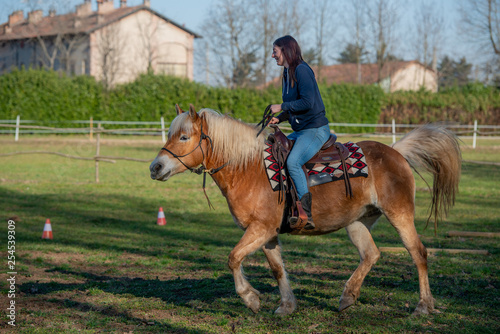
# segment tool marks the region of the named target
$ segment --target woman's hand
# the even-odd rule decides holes
[[[281,106],[281,104],[273,104],[272,106],[271,104],[270,110],[272,114],[276,114],[282,111]],[[277,124],[280,122],[278,118],[276,117],[272,117],[272,118],[268,124]]]
[[[272,117],[272,118],[269,123],[270,124],[277,124],[279,123],[279,119],[276,117]]]
[[[281,106],[281,104],[275,104],[271,105],[270,109],[272,113],[273,114],[274,114],[278,113],[282,111]]]

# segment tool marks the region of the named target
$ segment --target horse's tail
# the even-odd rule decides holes
[[[437,229],[437,222],[443,215],[446,216],[449,209],[453,206],[458,189],[459,182],[461,171],[461,164],[462,160],[460,147],[457,137],[451,132],[442,126],[428,124],[417,128],[407,134],[392,146],[396,150],[405,158],[413,169],[421,168],[433,175],[432,203],[427,225],[430,219],[434,218],[435,231]]]

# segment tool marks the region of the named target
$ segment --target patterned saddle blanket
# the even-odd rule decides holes
[[[339,161],[325,163],[306,163],[305,165],[308,181],[308,186],[311,187],[326,183],[345,179],[342,163]],[[343,145],[348,148],[349,154],[346,160],[346,167],[349,178],[360,177],[368,177],[368,168],[365,156],[361,148],[353,142],[349,142]],[[280,191],[280,185],[279,179],[281,174],[284,183],[286,184],[286,180],[285,173],[281,172],[278,164],[272,152],[270,143],[265,142],[264,149],[264,161],[269,181],[273,191]]]

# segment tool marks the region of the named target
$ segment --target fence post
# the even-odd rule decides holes
[[[161,121],[162,137],[162,142],[164,143],[166,142],[165,131],[164,117],[161,117]]]
[[[93,117],[90,117],[90,125],[89,140],[92,140],[93,138]]]
[[[396,130],[395,119],[392,119],[392,138],[393,144],[396,143]]]
[[[20,115],[17,115],[16,123],[15,136],[15,141],[17,142],[19,139],[19,133],[20,119]]]
[[[477,148],[476,147],[477,133],[477,120],[475,120],[474,123],[473,141],[473,149]]]
[[[101,127],[101,123],[98,123],[98,131],[96,137],[96,149],[95,168],[95,182],[98,183],[99,183],[99,162],[98,158],[100,154],[100,137],[101,133],[100,131]]]

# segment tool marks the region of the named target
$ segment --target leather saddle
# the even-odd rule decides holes
[[[352,197],[352,192],[346,165],[345,160],[349,155],[349,150],[343,144],[336,142],[337,138],[336,134],[331,134],[327,141],[318,152],[305,164],[330,163],[341,161],[343,167],[345,177],[344,177],[346,192],[346,196]],[[286,160],[295,142],[288,139],[285,134],[281,131],[277,125],[269,125],[274,129],[274,133],[270,134],[267,139],[271,146],[271,151],[279,166],[280,173],[285,167]],[[287,179],[286,176],[280,175],[280,202],[284,200],[288,194],[291,198],[290,215],[299,217],[296,226],[288,226],[293,230],[299,230],[303,228],[307,222],[307,216],[302,208],[300,200],[298,197],[292,180],[288,178],[290,186],[285,187],[284,179]],[[310,187],[323,182],[310,179],[304,167],[303,169]],[[321,176],[330,177],[326,174]]]
[[[336,134],[330,134],[329,138],[316,155],[315,155],[305,164],[330,163],[340,161],[344,161],[349,155],[349,151],[343,144],[336,142],[337,138]],[[294,141],[288,139],[284,133],[275,125],[271,125],[275,132],[269,135],[268,140],[273,146],[273,153],[278,152],[286,158],[293,147]]]

